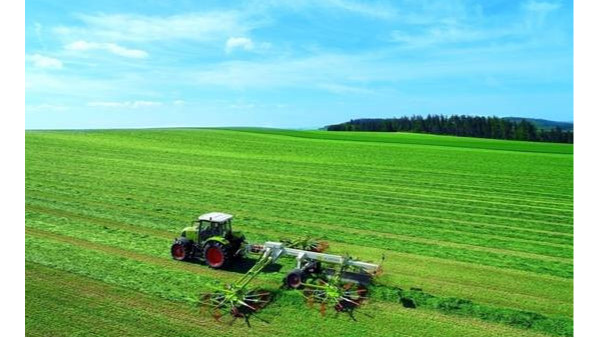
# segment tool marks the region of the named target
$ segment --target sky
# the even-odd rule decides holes
[[[562,121],[573,121],[573,4],[565,0],[415,0],[381,1],[338,0],[252,1],[51,1],[27,0],[25,12],[25,124],[27,129],[250,126],[290,128],[315,128],[356,118],[409,116],[415,114],[456,114],[534,117]]]

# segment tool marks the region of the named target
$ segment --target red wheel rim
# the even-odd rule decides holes
[[[183,260],[181,259],[185,258],[185,251],[184,247],[180,244],[177,244],[173,246],[172,253],[173,257],[178,260]]]
[[[211,247],[207,249],[206,254],[206,260],[209,265],[213,267],[218,267],[222,265],[224,260],[224,255],[222,251],[218,248],[214,247]]]

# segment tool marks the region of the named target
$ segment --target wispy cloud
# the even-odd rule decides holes
[[[389,3],[380,1],[369,1],[345,0],[298,0],[294,1],[274,1],[266,2],[262,1],[258,4],[268,8],[284,8],[296,11],[316,10],[321,11],[326,10],[330,12],[340,12],[353,14],[378,19],[392,19],[398,15],[398,10]]]
[[[32,63],[34,67],[38,68],[59,69],[63,68],[63,62],[58,59],[46,56],[39,54],[32,54],[34,55],[30,55],[26,56],[26,59]]]
[[[151,101],[146,101],[141,100],[137,101],[97,101],[89,102],[87,106],[94,107],[120,108],[135,108],[133,109],[148,107],[154,107],[163,105],[163,102]]]
[[[368,94],[373,94],[375,91],[355,86],[343,85],[341,84],[331,83],[318,84],[317,87],[331,92],[337,94],[345,95],[346,94],[355,94],[359,95]]]
[[[148,53],[146,51],[135,49],[131,49],[112,43],[105,43],[89,42],[81,40],[69,44],[64,47],[68,50],[82,51],[97,50],[103,50],[111,53],[117,55],[130,58],[144,58],[148,57]]]
[[[555,2],[539,1],[531,0],[524,3],[523,4],[523,8],[530,11],[545,13],[553,11],[558,9],[562,6],[559,2]]]
[[[257,24],[250,22],[237,12],[233,11],[219,11],[215,12],[191,13],[166,16],[155,16],[132,14],[113,14],[79,15],[78,18],[83,22],[85,26],[58,26],[53,31],[62,36],[80,38],[80,39],[91,38],[108,41],[135,41],[139,42],[148,41],[183,39],[189,40],[204,41],[217,40],[227,36],[233,36],[242,35]]]
[[[234,49],[242,49],[248,51],[254,49],[254,45],[253,41],[249,38],[243,37],[231,37],[226,41],[225,50],[227,53],[231,53]]]

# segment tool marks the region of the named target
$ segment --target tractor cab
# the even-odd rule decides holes
[[[210,213],[204,214],[198,217],[198,220],[193,222],[197,224],[198,234],[199,241],[203,241],[214,236],[218,236],[226,238],[231,236],[231,220],[233,216],[228,214],[216,212],[212,212]]]

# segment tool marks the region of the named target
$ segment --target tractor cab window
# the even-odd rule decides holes
[[[231,222],[229,219],[227,222],[223,223],[223,232],[225,233],[229,233],[231,230]]]
[[[199,230],[200,238],[205,239],[220,234],[219,224],[215,222],[205,221],[201,221],[200,223]]]

